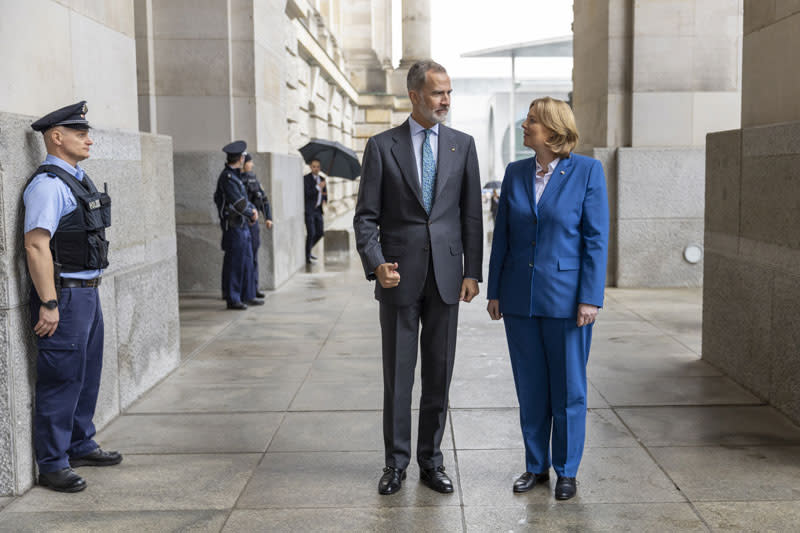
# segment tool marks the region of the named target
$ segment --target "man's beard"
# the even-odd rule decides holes
[[[446,120],[449,111],[449,107],[441,110],[431,111],[431,120],[435,123],[444,123]]]

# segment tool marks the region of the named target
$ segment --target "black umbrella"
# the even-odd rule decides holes
[[[313,139],[299,150],[307,164],[316,159],[320,161],[322,171],[329,176],[340,177],[353,180],[361,175],[361,166],[354,151],[337,142],[321,139]]]

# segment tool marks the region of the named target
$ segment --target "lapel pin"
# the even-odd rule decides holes
[[[565,173],[566,172],[562,170],[561,172],[560,170],[560,174],[564,175]]]
[[[456,151],[456,148],[455,147],[451,147],[451,151],[454,152]]]

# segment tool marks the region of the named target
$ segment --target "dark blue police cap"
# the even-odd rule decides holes
[[[237,140],[228,144],[222,148],[223,152],[233,155],[237,154],[241,154],[246,151],[247,145],[245,141],[241,140]]]
[[[59,109],[48,114],[31,124],[32,130],[42,132],[56,126],[64,126],[74,129],[87,130],[91,127],[85,117],[88,110],[86,101],[82,101]]]

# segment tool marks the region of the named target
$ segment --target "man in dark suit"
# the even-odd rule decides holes
[[[391,494],[400,490],[411,455],[411,397],[419,339],[422,383],[417,451],[421,480],[434,490],[445,493],[453,492],[453,484],[445,472],[440,446],[444,431],[455,351],[459,301],[470,302],[478,293],[482,273],[483,235],[480,176],[474,140],[470,136],[442,125],[449,111],[451,87],[449,76],[441,65],[429,60],[415,63],[408,72],[407,89],[414,109],[408,120],[401,125],[370,138],[365,149],[360,187],[354,220],[357,247],[368,280],[376,280],[375,295],[380,304],[384,384],[384,420],[385,468],[378,487],[380,494]]]
[[[320,175],[321,166],[319,160],[312,160],[310,164],[311,173],[304,175],[304,188],[305,222],[307,233],[306,246],[305,250],[306,256],[306,263],[309,264],[317,258],[311,254],[311,249],[324,236],[323,215],[323,206],[327,201],[327,192],[325,178]]]

